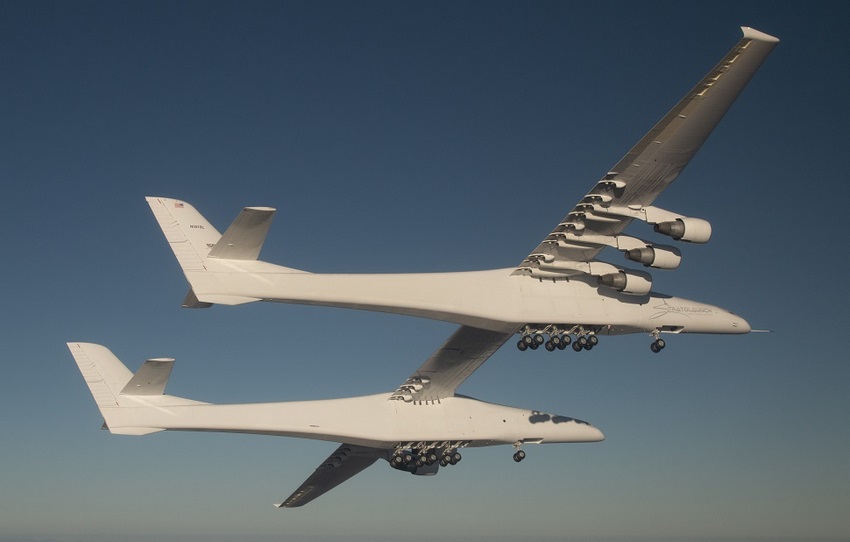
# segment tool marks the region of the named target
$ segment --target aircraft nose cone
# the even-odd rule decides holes
[[[597,427],[587,425],[587,442],[596,442],[603,441],[605,438],[604,434]]]
[[[743,334],[745,333],[749,333],[752,329],[750,325],[745,319],[738,316],[732,313],[732,320],[731,325],[735,333],[739,333]]]

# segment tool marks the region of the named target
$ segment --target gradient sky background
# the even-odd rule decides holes
[[[846,33],[850,3],[475,2],[4,2],[0,3],[0,173],[3,190],[3,376],[0,382],[0,540],[184,540],[188,539],[323,540],[477,537],[607,539],[646,537],[850,539],[850,422],[846,208],[850,192],[844,165],[850,142],[850,57]],[[318,272],[397,272],[471,270],[516,265],[595,182],[739,39],[743,24],[781,37],[781,43],[696,158],[658,204],[714,223],[712,243],[686,247],[679,271],[654,273],[656,290],[727,307],[773,334],[671,337],[662,355],[652,355],[646,335],[607,338],[593,352],[525,353],[503,347],[460,391],[487,400],[585,418],[607,433],[603,444],[528,446],[528,460],[515,465],[510,447],[468,450],[461,465],[431,478],[412,477],[378,464],[302,510],[273,510],[334,448],[328,443],[257,436],[175,433],[123,438],[100,431],[101,417],[64,343],[77,340],[104,343],[134,370],[147,357],[177,357],[168,392],[215,403],[330,398],[393,390],[457,327],[447,323],[338,309],[262,304],[197,311],[180,309],[187,285],[143,198],[157,194],[190,200],[222,232],[244,205],[274,205],[279,211],[261,256],[268,261]]]

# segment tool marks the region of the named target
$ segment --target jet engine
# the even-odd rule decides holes
[[[712,230],[709,222],[702,219],[685,217],[681,217],[674,220],[655,224],[654,229],[657,232],[671,237],[676,240],[680,240],[695,243],[705,243],[710,239]]]
[[[679,250],[674,247],[650,245],[646,247],[633,249],[624,252],[626,259],[641,263],[648,267],[663,269],[676,269],[680,264],[682,258]]]
[[[605,286],[630,295],[645,295],[650,292],[652,284],[651,278],[648,274],[635,272],[619,271],[619,272],[602,275],[598,277],[598,284]]]

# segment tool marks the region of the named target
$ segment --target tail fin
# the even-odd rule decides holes
[[[190,285],[190,289],[183,302],[183,307],[206,308],[214,303],[235,304],[258,301],[254,298],[226,295],[197,295],[198,291],[193,279],[196,273],[206,272],[209,260],[257,260],[276,210],[268,207],[246,207],[222,236],[193,206],[183,201],[161,197],[146,197],[147,201]]]
[[[184,272],[205,270],[204,261],[211,250],[222,236],[195,208],[188,203],[173,199],[157,197],[147,197],[146,199],[155,217],[179,263]]]
[[[148,359],[134,375],[107,347],[89,343],[67,343],[67,344],[100,411],[104,418],[104,426],[115,434],[143,435],[164,430],[159,428],[134,425],[134,416],[124,415],[128,407],[150,406],[150,400],[140,404],[139,397],[161,396],[166,397],[169,404],[200,404],[199,402],[163,395],[175,359],[167,358]]]

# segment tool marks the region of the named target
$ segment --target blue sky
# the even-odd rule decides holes
[[[850,396],[847,392],[848,258],[844,214],[850,191],[841,162],[850,142],[850,66],[845,31],[850,8],[840,3],[318,2],[6,2],[0,3],[0,95],[5,238],[2,277],[4,377],[0,381],[0,540],[180,540],[242,537],[264,540],[490,538],[623,540],[639,537],[850,539]],[[673,337],[661,356],[650,353],[647,336],[610,338],[584,354],[500,350],[460,390],[477,398],[585,418],[607,433],[603,444],[531,446],[528,460],[517,466],[510,447],[469,450],[460,466],[432,478],[413,477],[377,465],[302,510],[273,510],[334,447],[326,443],[256,436],[174,433],[137,438],[108,435],[64,342],[103,342],[133,369],[149,356],[177,357],[168,392],[211,402],[290,400],[358,395],[393,389],[453,331],[453,324],[336,309],[263,304],[195,311],[179,308],[187,286],[143,198],[151,194],[189,200],[223,231],[244,205],[274,205],[279,211],[263,251],[265,260],[319,272],[380,272],[469,270],[516,265],[607,170],[739,39],[743,24],[781,37],[780,44],[711,138],[658,205],[712,221],[715,235],[707,246],[686,246],[679,271],[654,273],[657,290],[730,308],[772,334]]]

